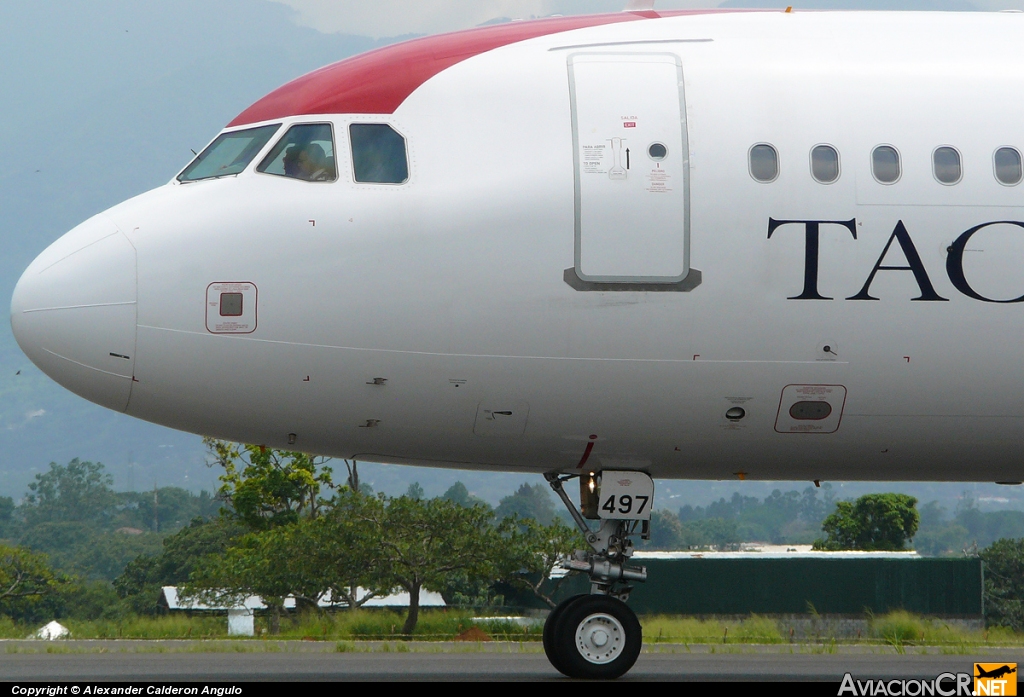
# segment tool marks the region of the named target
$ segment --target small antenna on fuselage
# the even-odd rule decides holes
[[[627,4],[623,11],[625,12],[644,11],[653,10],[656,0],[628,0]]]

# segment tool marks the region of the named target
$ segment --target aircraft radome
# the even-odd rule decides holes
[[[100,213],[59,238],[26,269],[11,300],[12,327],[23,351],[54,380],[91,401],[155,423],[223,439],[380,462],[543,473],[584,527],[587,523],[562,490],[562,482],[580,477],[583,515],[602,521],[571,565],[591,575],[593,593],[562,604],[548,619],[545,645],[554,665],[569,676],[615,677],[629,670],[640,649],[639,623],[622,599],[646,571],[629,565],[630,535],[647,533],[655,478],[710,479],[1020,481],[1024,476],[1024,190],[1023,185],[1024,15],[1016,13],[664,12],[642,10],[497,25],[378,49],[302,76],[246,108],[170,183]]]

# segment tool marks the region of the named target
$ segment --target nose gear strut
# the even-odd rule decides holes
[[[564,490],[563,483],[579,476],[549,472],[544,475],[552,489],[560,497],[591,549],[577,551],[562,565],[567,569],[588,574],[591,584],[591,595],[576,596],[563,602],[550,613],[544,628],[544,647],[549,660],[556,669],[569,677],[603,679],[619,677],[630,669],[639,655],[642,643],[642,630],[635,615],[625,602],[633,588],[632,583],[646,581],[646,567],[628,565],[634,550],[631,536],[640,534],[642,540],[650,537],[650,506],[653,501],[653,484],[648,475],[638,472],[604,472],[605,476],[614,475],[627,477],[618,481],[618,485],[635,486],[629,493],[617,497],[614,493],[599,496],[593,473],[587,481],[581,480],[581,500],[584,511],[590,518],[604,518],[595,532]]]
[[[640,531],[641,539],[649,539],[650,533],[649,520],[610,519],[602,520],[598,531],[592,531],[584,518],[564,490],[563,483],[578,475],[560,475],[556,473],[546,473],[545,478],[566,507],[591,549],[576,551],[573,556],[565,565],[567,569],[587,573],[591,580],[591,595],[607,595],[626,601],[632,588],[627,582],[642,582],[646,580],[646,568],[628,566],[627,562],[633,553],[633,544],[630,536],[637,533],[638,524],[642,526]]]

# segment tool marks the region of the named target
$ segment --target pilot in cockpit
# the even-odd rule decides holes
[[[292,177],[309,181],[325,181],[331,179],[332,175],[328,167],[327,157],[323,147],[316,143],[294,144],[285,153],[283,160],[284,171],[286,176]]]

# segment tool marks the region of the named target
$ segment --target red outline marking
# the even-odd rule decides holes
[[[218,332],[210,328],[209,323],[209,310],[208,306],[206,316],[204,322],[208,332],[215,335],[240,335],[251,334],[255,332],[258,326],[258,288],[255,283],[246,281],[221,281],[219,282],[213,282],[208,285],[206,291],[207,295],[204,305],[208,305],[210,296],[210,289],[215,285],[229,284],[230,285],[251,285],[254,291],[253,326],[251,330],[243,332]]]
[[[578,465],[577,464],[577,469],[582,469],[588,460],[594,447],[594,441],[588,442],[583,455]]]
[[[413,40],[377,49],[321,68],[298,78],[271,92],[250,106],[227,125],[232,127],[291,116],[321,114],[392,114],[418,88],[433,76],[460,62],[491,50],[530,39],[596,26],[682,15],[701,15],[751,11],[747,10],[685,10],[665,12],[647,11],[551,18],[490,26]]]
[[[845,385],[839,384],[815,384],[791,383],[784,386],[780,396],[780,400],[774,429],[775,432],[786,435],[828,435],[838,431],[844,414],[845,402],[848,396],[848,389]],[[841,387],[844,391],[842,403],[839,408],[839,419],[834,430],[830,431],[809,432],[805,431],[780,431],[778,427],[782,409],[782,405],[786,389],[791,386],[796,387]]]

